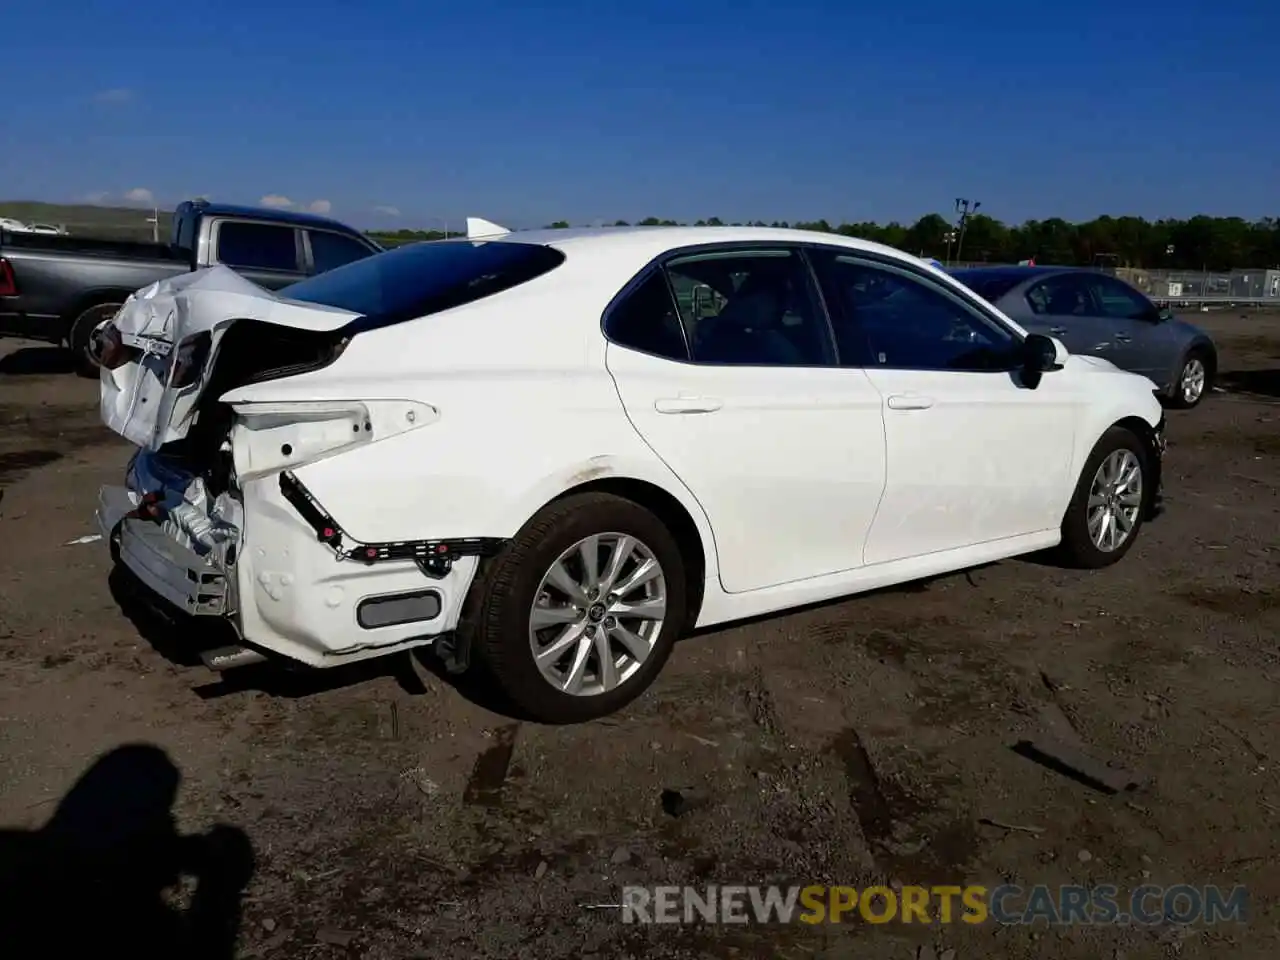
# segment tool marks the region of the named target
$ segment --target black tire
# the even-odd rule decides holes
[[[550,504],[529,521],[495,561],[478,587],[481,591],[472,649],[478,665],[484,668],[505,696],[531,720],[552,724],[583,722],[617,712],[645,691],[660,672],[685,625],[688,607],[684,560],[674,536],[653,513],[633,502],[610,494],[592,492],[569,496]],[[555,688],[539,671],[529,642],[529,615],[543,577],[563,552],[588,536],[610,532],[631,535],[646,545],[661,566],[666,583],[666,612],[651,652],[631,676],[611,690],[590,696],[571,695]]]
[[[1149,453],[1143,441],[1132,431],[1123,427],[1113,426],[1104,433],[1087,459],[1064,517],[1061,529],[1062,537],[1057,556],[1064,565],[1081,569],[1098,569],[1112,565],[1122,559],[1132,547],[1140,533],[1152,493],[1149,489],[1152,475]],[[1134,524],[1127,538],[1115,549],[1106,552],[1095,545],[1089,532],[1088,503],[1095,476],[1106,459],[1118,450],[1126,450],[1134,454],[1140,466],[1142,479],[1142,501]]]
[[[1211,391],[1215,371],[1213,358],[1207,350],[1202,347],[1194,347],[1185,354],[1180,362],[1176,376],[1170,390],[1168,401],[1170,406],[1176,409],[1187,410],[1197,407]],[[1188,365],[1193,360],[1199,360],[1205,372],[1205,380],[1200,393],[1192,402],[1185,399],[1182,387],[1184,374]]]
[[[96,326],[105,320],[111,319],[120,309],[122,303],[105,303],[94,305],[81,312],[73,322],[68,334],[68,345],[72,354],[72,362],[77,375],[89,378],[96,378],[99,374],[99,367],[90,354],[90,335]]]

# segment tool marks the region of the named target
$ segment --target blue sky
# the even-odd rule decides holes
[[[904,220],[951,208],[957,195],[980,199],[984,211],[1005,220],[1129,213],[1157,216],[1280,214],[1280,72],[1274,67],[1280,43],[1274,0],[1077,0],[1070,4],[922,1],[906,3],[711,0],[638,2],[339,0],[135,0],[129,3],[43,0],[5,5],[0,41],[6,96],[0,115],[0,198],[60,201],[151,196],[163,206],[197,193],[239,203],[282,197],[364,226],[425,225],[475,214],[517,227],[602,218]]]

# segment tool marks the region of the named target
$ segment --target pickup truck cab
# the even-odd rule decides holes
[[[130,294],[157,281],[210,266],[226,265],[261,287],[273,290],[379,252],[381,248],[364,234],[336,220],[297,212],[216,204],[198,200],[181,203],[174,212],[170,243],[158,244],[0,231],[0,336],[17,336],[67,345],[73,353],[78,370],[96,376],[96,369],[88,352],[89,334],[100,322],[113,316]]]

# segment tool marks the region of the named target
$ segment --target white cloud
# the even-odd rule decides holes
[[[393,217],[399,217],[401,214],[400,210],[396,207],[383,205],[374,207],[374,212]]]
[[[91,205],[103,205],[107,202],[111,195],[107,192],[103,191],[99,191],[90,193],[84,196],[83,201]]]
[[[153,193],[148,189],[139,187],[130,190],[124,195],[124,199],[130,203],[143,204],[153,204],[155,201]]]
[[[275,194],[270,194],[262,197],[260,203],[262,206],[276,208],[285,208],[293,206],[293,201],[286,196]]]
[[[96,103],[105,104],[122,104],[130,102],[134,99],[135,95],[131,89],[125,88],[111,88],[100,91],[94,95],[93,99]]]
[[[309,205],[308,210],[313,213],[321,215],[326,215],[331,212],[332,206],[330,201],[323,199],[319,199],[314,201]]]

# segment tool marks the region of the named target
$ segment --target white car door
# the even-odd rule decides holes
[[[890,261],[827,250],[814,258],[836,329],[842,357],[864,358],[868,377],[884,398],[884,425],[887,447],[887,489],[868,536],[864,557],[867,564],[894,561],[1057,528],[1072,480],[1070,473],[1076,418],[1084,400],[1064,378],[1046,374],[1035,390],[1022,385],[1014,368],[1019,338],[985,309],[924,272],[896,266]]]
[[[606,315],[607,364],[630,420],[645,441],[690,490],[706,512],[713,531],[722,586],[727,592],[739,593],[859,567],[863,562],[863,547],[885,485],[885,447],[880,396],[863,371],[837,367],[829,330],[805,259],[798,249],[716,246],[671,259],[632,286]]]

